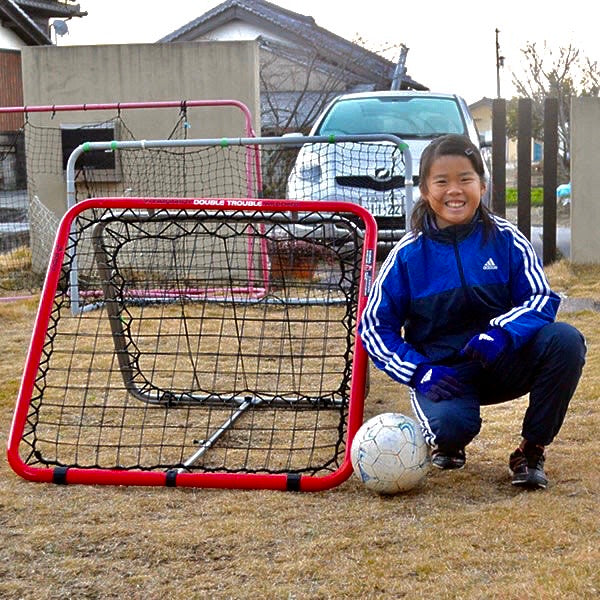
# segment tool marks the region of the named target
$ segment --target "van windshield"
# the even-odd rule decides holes
[[[317,135],[393,134],[403,138],[429,138],[450,133],[466,134],[465,125],[457,102],[451,98],[431,97],[367,97],[341,100],[333,105],[318,128]]]

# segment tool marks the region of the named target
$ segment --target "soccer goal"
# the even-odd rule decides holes
[[[8,460],[15,472],[27,479],[42,482],[247,488],[311,491],[330,488],[344,481],[352,472],[348,443],[362,422],[367,359],[355,332],[375,271],[376,225],[370,213],[356,204],[342,202],[215,198],[120,198],[85,199],[72,205],[61,222],[51,256],[9,437]],[[77,269],[79,310],[72,311],[72,270]]]
[[[10,118],[15,131],[8,134],[0,132],[0,298],[18,290],[40,290],[58,224],[65,211],[65,185],[67,161],[73,150],[83,143],[117,140],[136,141],[147,139],[183,140],[221,133],[233,136],[255,137],[250,111],[242,102],[230,99],[178,100],[154,102],[127,102],[9,107],[0,107],[0,120]],[[227,165],[219,161],[225,155],[207,147],[204,151],[172,153],[165,149],[160,158],[151,164],[137,160],[134,154],[123,155],[118,152],[91,151],[79,160],[71,176],[75,201],[93,197],[166,197],[257,197],[262,186],[258,150],[247,145],[237,156],[229,152]]]
[[[171,180],[168,174],[174,171],[190,172],[202,186],[194,185],[193,189],[203,197],[232,198],[232,187],[228,182],[238,179],[247,185],[245,198],[260,197],[279,191],[287,184],[287,192],[292,199],[347,200],[368,205],[373,195],[361,196],[355,190],[355,180],[370,180],[368,176],[358,177],[344,174],[364,171],[374,164],[390,173],[401,169],[408,175],[400,178],[405,181],[403,210],[411,211],[412,167],[410,153],[405,143],[394,135],[376,134],[369,135],[228,138],[204,139],[87,142],[74,149],[66,163],[67,207],[73,206],[78,198],[76,175],[78,165],[86,156],[96,153],[115,153],[120,164],[127,165],[128,180],[148,183],[147,196],[154,196],[159,184],[153,181]],[[72,262],[70,288],[72,308],[75,312],[87,303],[79,291],[90,284],[94,271],[75,257]],[[306,171],[306,152],[316,160],[321,171],[328,164],[328,170],[338,174],[337,180],[345,180],[341,191],[336,188],[331,189],[332,182],[326,178],[316,181],[314,176]],[[267,177],[263,180],[261,170],[256,169],[257,181],[266,187],[255,189],[249,184],[255,180],[248,157],[258,156],[256,163],[266,165]],[[248,257],[253,257],[254,238],[247,235]],[[266,284],[267,275],[264,266],[255,273]],[[335,224],[330,227],[332,240],[336,234]],[[348,198],[337,198],[348,188]],[[304,154],[301,161],[298,157],[299,147]],[[238,190],[238,198],[245,190]],[[259,159],[268,156],[266,162]],[[87,253],[77,250],[82,256]]]

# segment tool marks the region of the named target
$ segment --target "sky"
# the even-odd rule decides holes
[[[505,56],[504,67],[500,69],[500,91],[503,98],[514,95],[513,73],[522,76],[524,63],[521,51],[527,43],[534,42],[541,51],[545,42],[555,52],[571,43],[584,56],[600,63],[600,39],[596,18],[590,13],[590,0],[546,0],[507,0],[491,2],[484,0],[413,0],[407,1],[379,0],[270,0],[275,4],[298,13],[312,16],[318,25],[351,41],[361,40],[370,50],[394,49],[383,54],[393,62],[398,59],[400,43],[408,47],[406,63],[408,74],[434,91],[458,93],[470,104],[484,97],[497,97],[496,32],[497,28],[501,56]],[[57,40],[58,46],[96,44],[153,43],[221,3],[217,0],[79,0],[81,10],[88,12],[88,17],[68,21],[69,33]]]

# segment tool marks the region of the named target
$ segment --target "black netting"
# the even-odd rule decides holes
[[[183,210],[166,206],[157,211],[87,209],[77,218],[58,284],[20,450],[28,464],[87,468],[161,470],[178,468],[195,472],[331,473],[340,465],[345,449],[363,234],[350,214]]]
[[[21,131],[0,138],[0,188],[0,290],[5,295],[17,290],[37,290],[41,285],[60,218],[67,208],[65,181],[67,160],[72,150],[85,141],[119,140],[130,141],[138,139],[120,116],[79,128],[39,126],[27,121]],[[161,197],[205,196],[210,197],[254,197],[258,196],[256,168],[252,149],[237,146],[224,152],[217,148],[183,148],[84,153],[77,162],[75,172],[76,201],[93,197],[120,197],[124,196]],[[188,131],[184,116],[180,116],[172,129],[169,139],[186,139]]]

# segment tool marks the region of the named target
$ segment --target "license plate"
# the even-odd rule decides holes
[[[403,215],[402,206],[393,202],[390,199],[386,200],[371,196],[362,196],[360,199],[360,204],[370,212],[373,216],[380,217],[386,217],[401,216]]]

